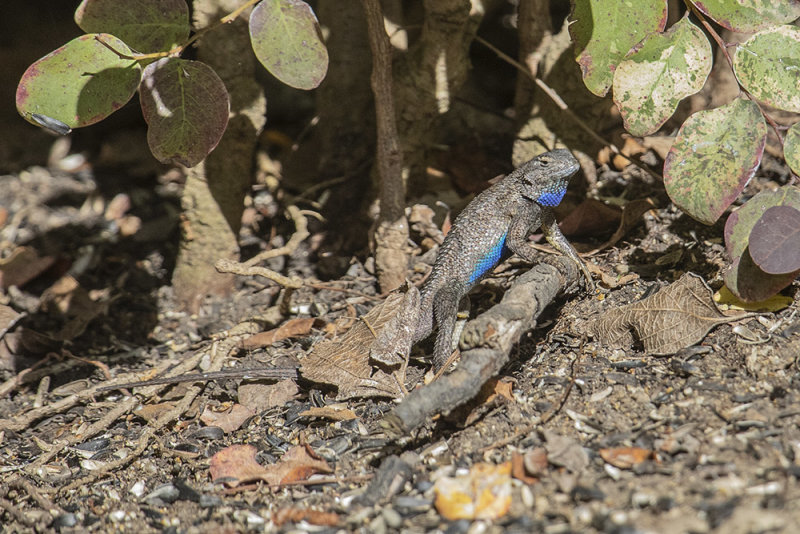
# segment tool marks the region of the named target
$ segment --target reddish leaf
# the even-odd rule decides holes
[[[140,90],[140,101],[144,117],[148,125],[148,143],[154,156],[163,163],[178,163],[188,167],[196,166],[216,147],[226,129],[229,112],[229,100],[225,86],[213,69],[203,63],[175,58],[164,58],[148,65],[144,70]]]
[[[769,274],[782,274],[792,272],[800,269],[800,211],[790,206],[773,206],[766,210],[756,223],[751,231],[749,241],[749,252],[755,263],[764,271]]]
[[[263,480],[271,485],[278,485],[291,483],[306,479],[314,473],[332,473],[333,471],[323,459],[318,458],[308,446],[294,446],[287,451],[278,463],[266,467],[259,465],[255,458],[258,449],[250,445],[233,445],[218,452],[210,459],[210,472],[213,482],[224,478],[226,484],[233,487],[245,482],[257,480]]]

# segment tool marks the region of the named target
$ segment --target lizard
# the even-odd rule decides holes
[[[433,364],[437,373],[446,364],[452,351],[453,337],[459,304],[469,291],[499,263],[514,253],[530,263],[535,263],[537,253],[527,242],[528,233],[539,228],[552,246],[577,264],[586,280],[587,288],[594,289],[594,284],[585,264],[559,229],[552,208],[560,203],[566,191],[569,180],[579,169],[578,161],[567,149],[556,149],[533,158],[475,197],[457,217],[442,243],[429,276],[418,291],[413,285],[407,291],[395,321],[391,321],[378,336],[370,351],[371,359],[390,365],[406,360],[413,345],[429,336],[436,326],[438,330],[434,345]]]

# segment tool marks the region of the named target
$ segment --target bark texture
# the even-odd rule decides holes
[[[184,215],[181,245],[173,277],[173,285],[177,298],[185,309],[196,312],[205,295],[227,295],[233,288],[233,275],[217,273],[213,265],[220,258],[237,260],[239,252],[237,240],[241,222],[244,197],[253,177],[253,158],[258,135],[265,123],[266,103],[263,91],[253,78],[257,63],[251,49],[246,18],[240,18],[208,34],[199,43],[198,59],[210,65],[222,79],[230,95],[231,113],[227,129],[216,149],[202,163],[188,170],[187,181],[182,200]],[[241,3],[236,0],[195,0],[193,4],[195,26],[199,29],[233,11]]]

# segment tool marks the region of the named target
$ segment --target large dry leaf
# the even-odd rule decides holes
[[[376,336],[395,315],[403,300],[403,293],[396,292],[388,296],[381,304],[377,305],[339,339],[319,342],[301,362],[300,372],[304,378],[317,382],[333,385],[338,388],[337,400],[355,397],[387,397],[398,398],[404,396],[404,372],[398,371],[390,374],[380,369],[373,369],[370,360],[369,353]]]
[[[245,406],[257,414],[275,406],[281,406],[293,399],[299,394],[299,389],[296,383],[293,379],[285,379],[274,383],[266,384],[259,381],[241,383],[238,387],[238,397],[239,403]]]
[[[263,480],[271,485],[282,485],[304,480],[317,473],[324,473],[328,474],[333,472],[325,460],[317,457],[307,445],[293,446],[285,453],[279,462],[268,466],[261,466],[256,460],[257,449],[251,445],[233,445],[218,452],[210,459],[210,473],[213,481],[223,479],[227,485],[233,487],[246,482],[258,480]]]
[[[612,348],[629,348],[633,341],[631,329],[642,343],[646,353],[654,355],[668,355],[701,341],[714,326],[746,317],[752,314],[740,314],[733,316],[725,316],[718,309],[713,300],[711,291],[700,277],[692,273],[686,273],[676,282],[645,299],[608,311],[589,325],[590,332],[603,343]]]

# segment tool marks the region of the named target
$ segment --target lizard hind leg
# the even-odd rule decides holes
[[[435,341],[433,358],[434,368],[437,373],[446,364],[454,347],[453,336],[456,324],[459,303],[466,292],[463,283],[452,282],[443,286],[436,292],[433,302],[433,317],[438,330]]]

